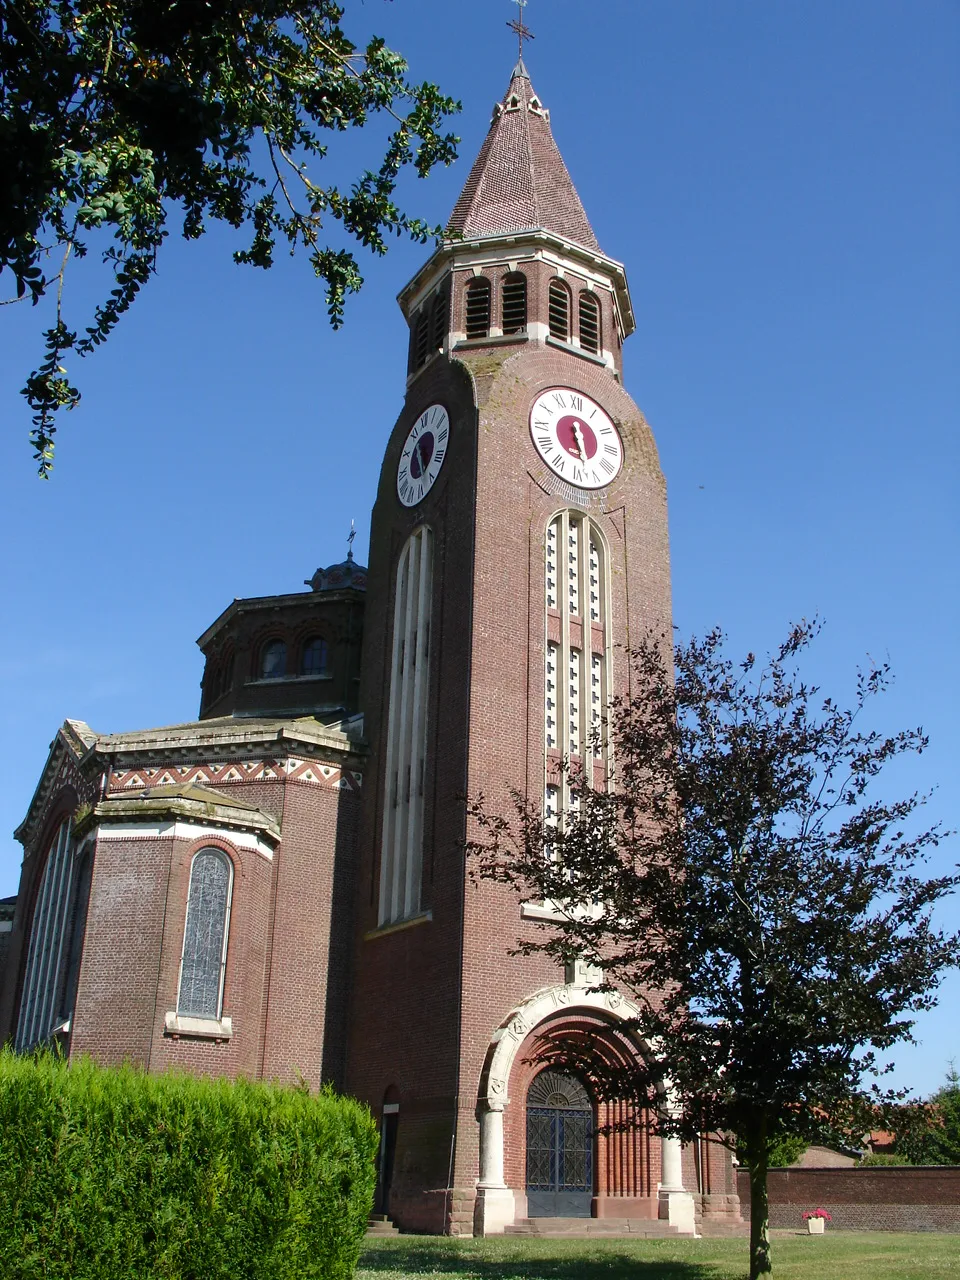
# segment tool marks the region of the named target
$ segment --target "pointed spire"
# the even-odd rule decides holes
[[[599,253],[599,245],[551,132],[548,113],[535,92],[521,56],[514,70],[504,99],[496,105],[490,129],[450,219],[448,229],[470,238],[539,229],[553,232]]]

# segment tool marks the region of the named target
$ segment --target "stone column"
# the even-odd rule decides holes
[[[513,1191],[506,1186],[504,1179],[504,1135],[503,1120],[504,1104],[502,1100],[488,1098],[482,1102],[478,1117],[480,1125],[480,1177],[478,1181],[474,1225],[475,1235],[482,1236],[503,1233],[504,1227],[515,1222],[515,1201]]]
[[[694,1197],[684,1189],[682,1173],[682,1144],[678,1138],[663,1136],[661,1140],[661,1181],[658,1194],[658,1217],[677,1227],[682,1234],[696,1235]]]

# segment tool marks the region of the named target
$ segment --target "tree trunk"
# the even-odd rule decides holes
[[[772,1270],[770,1255],[769,1230],[769,1213],[767,1183],[767,1162],[765,1154],[757,1164],[750,1163],[749,1170],[751,1203],[750,1212],[750,1280],[758,1280],[758,1277],[769,1274]]]

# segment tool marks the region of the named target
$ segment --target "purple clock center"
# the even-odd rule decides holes
[[[588,461],[596,455],[598,448],[597,438],[592,428],[581,419],[575,416],[567,415],[560,419],[556,429],[557,439],[559,443],[571,456],[580,459],[582,455],[578,437],[582,440],[586,455],[583,461]]]
[[[433,433],[426,430],[419,438],[413,449],[410,464],[410,475],[418,481],[426,471],[430,464],[435,450],[435,439]]]

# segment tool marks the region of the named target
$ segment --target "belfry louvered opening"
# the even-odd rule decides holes
[[[397,569],[385,778],[384,824],[381,849],[379,922],[382,926],[415,916],[420,912],[428,706],[433,537],[429,528],[421,527],[410,537],[401,554]]]
[[[609,699],[608,679],[609,617],[606,544],[598,527],[583,512],[564,511],[555,516],[547,526],[545,552],[546,641],[544,687],[545,773],[545,812],[548,821],[558,821],[572,799],[559,762],[565,758],[593,767],[587,778],[595,785],[604,785],[607,751],[605,726]]]
[[[502,288],[502,329],[505,336],[525,332],[527,325],[527,280],[524,274],[515,271],[504,278]]]
[[[553,279],[549,287],[549,328],[550,336],[561,341],[568,342],[570,335],[570,294],[566,285],[560,279]]]
[[[469,340],[489,337],[491,318],[491,292],[490,281],[484,277],[478,277],[469,282],[466,291],[466,335]]]
[[[587,292],[581,292],[579,299],[579,328],[580,344],[583,349],[594,354],[598,354],[601,348],[600,319],[600,312],[598,300],[594,294]]]
[[[430,347],[431,353],[443,350],[446,340],[448,327],[449,307],[449,280],[439,287],[434,296],[431,309],[431,330]]]

